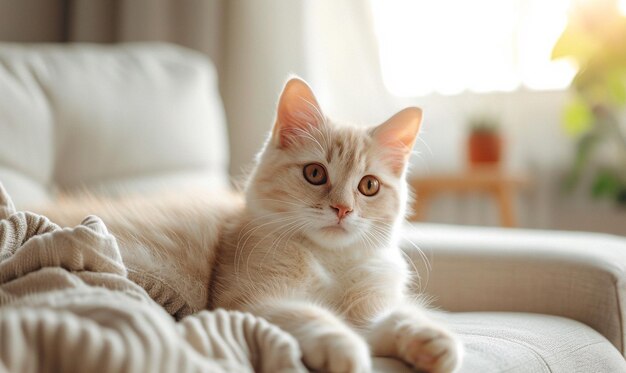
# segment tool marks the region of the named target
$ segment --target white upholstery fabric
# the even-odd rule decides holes
[[[516,373],[581,373],[596,372],[609,373],[626,372],[626,362],[616,348],[604,337],[589,327],[573,320],[553,316],[523,313],[486,313],[456,313],[444,315],[443,318],[462,339],[465,349],[465,355],[460,373],[495,373],[499,372]],[[411,372],[408,368],[399,362],[388,359],[375,359],[374,365],[377,372]]]
[[[160,184],[189,184],[221,187],[226,186],[227,147],[223,110],[217,89],[216,74],[210,62],[199,54],[182,48],[156,43],[141,43],[112,46],[79,44],[69,46],[47,45],[24,45],[0,43],[0,178],[18,206],[31,205],[42,202],[57,190],[73,190],[85,187],[111,192],[129,187],[135,190],[153,189]]]
[[[435,304],[449,311],[505,311],[538,313],[566,317],[586,324],[605,336],[618,350],[624,353],[624,345],[626,310],[626,238],[600,234],[510,229],[417,224],[407,230],[406,238],[422,249],[430,259],[432,267],[430,274],[422,277],[422,286],[425,292],[435,297]],[[406,242],[406,250],[413,259],[420,273],[428,273],[423,261],[412,246]]]

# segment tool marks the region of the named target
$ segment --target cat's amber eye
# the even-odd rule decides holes
[[[358,185],[358,189],[363,195],[368,196],[373,196],[377,194],[380,188],[380,184],[379,180],[375,177],[371,175],[365,175],[361,180]]]
[[[310,183],[314,185],[321,185],[327,183],[327,174],[326,170],[322,164],[316,163],[311,163],[304,166],[303,170],[303,174],[306,180]]]

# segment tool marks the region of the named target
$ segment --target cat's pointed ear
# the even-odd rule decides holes
[[[302,80],[298,78],[292,78],[286,84],[280,97],[277,112],[276,121],[272,135],[273,142],[279,147],[286,147],[299,138],[302,138],[304,133],[323,124],[323,115],[315,97],[310,87]]]
[[[407,161],[411,153],[422,122],[422,109],[415,107],[409,107],[399,112],[382,124],[374,128],[372,132],[372,136],[378,145],[383,148],[383,155],[388,160],[390,165],[395,173],[400,174],[404,169]]]

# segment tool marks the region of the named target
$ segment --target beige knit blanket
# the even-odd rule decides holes
[[[263,320],[248,314],[218,310],[213,312],[203,311],[186,317],[178,322],[150,297],[142,287],[129,280],[116,241],[99,217],[89,216],[76,228],[62,229],[42,216],[27,212],[16,212],[5,190],[0,183],[0,372],[247,372],[251,371],[274,372],[295,372],[306,371],[301,362],[297,344],[291,336]]]

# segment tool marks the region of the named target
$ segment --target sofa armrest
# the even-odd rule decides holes
[[[602,334],[624,354],[624,322],[626,315],[626,238],[602,234],[452,226],[423,224],[413,224],[406,229],[402,246],[410,257],[421,277],[420,289],[433,297],[433,304],[449,311],[499,311],[540,313],[566,317],[587,324]],[[430,271],[415,246],[419,247],[430,261]]]

